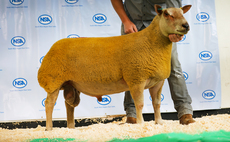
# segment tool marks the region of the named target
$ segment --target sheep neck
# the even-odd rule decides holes
[[[169,39],[169,38],[163,35],[160,29],[159,24],[160,17],[156,16],[150,25],[142,31],[138,32],[137,36],[138,36],[140,40],[134,43],[137,45],[142,45],[140,46],[135,46],[135,48],[139,48],[137,50],[140,55],[143,58],[142,65],[145,70],[149,70],[147,74],[146,72],[147,78],[157,78],[161,80],[162,79],[168,78],[169,74],[170,76],[171,58],[172,43]],[[144,59],[145,58],[143,56],[148,57]]]
[[[172,43],[169,39],[169,38],[164,35],[163,34],[161,31],[159,24],[160,23],[160,19],[161,17],[157,15],[153,20],[149,26],[140,32],[142,36],[148,37],[146,38],[146,42],[147,42],[152,45],[160,45],[163,49],[164,47],[166,48],[172,44]]]

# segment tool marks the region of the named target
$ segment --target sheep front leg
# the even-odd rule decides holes
[[[161,81],[154,86],[155,87],[149,88],[149,90],[152,100],[152,104],[154,109],[155,121],[156,124],[163,124],[163,123],[160,110],[161,100],[161,93],[164,82],[165,81]]]
[[[53,109],[57,99],[59,91],[59,89],[53,92],[54,93],[49,93],[48,92],[47,97],[45,101],[46,118],[46,131],[48,131],[52,130],[53,125],[52,122],[52,117]]]
[[[136,85],[132,86],[134,87],[130,87],[130,91],[132,98],[133,98],[136,110],[137,123],[143,123],[144,121],[142,114],[142,110],[144,105],[144,98],[143,94],[145,83],[146,82]]]

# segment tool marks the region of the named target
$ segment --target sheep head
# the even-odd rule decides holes
[[[191,5],[187,5],[181,8],[172,8],[162,9],[161,6],[157,5],[155,5],[155,10],[160,17],[159,26],[160,24],[160,29],[163,34],[164,35],[168,37],[171,34],[177,34],[181,36],[187,33],[190,29],[189,25],[187,21],[184,17],[183,14],[187,12],[191,7]]]

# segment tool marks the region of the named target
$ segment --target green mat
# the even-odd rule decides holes
[[[230,142],[230,132],[222,131],[216,131],[214,132],[205,132],[201,134],[192,135],[183,133],[170,133],[155,135],[150,137],[146,137],[137,139],[124,139],[126,140],[114,139],[109,142],[154,142],[152,141],[157,142]]]
[[[123,140],[115,138],[108,142],[230,142],[230,132],[228,132],[221,130],[222,131],[206,132],[205,132],[201,134],[197,134],[193,135],[182,133],[167,133],[155,135],[153,136],[136,139],[125,139]],[[44,138],[42,139],[38,139],[28,140],[28,142],[64,142],[75,141],[79,142],[81,141],[73,138],[62,139],[64,138],[56,138],[52,139]]]
[[[53,139],[47,138],[40,138],[38,139],[28,140],[25,142],[63,142],[76,141],[76,139],[74,138],[65,138],[67,139],[61,138],[51,138]]]

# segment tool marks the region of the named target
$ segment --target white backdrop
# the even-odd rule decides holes
[[[46,93],[39,85],[37,81],[37,72],[44,56],[55,41],[63,38],[86,37],[97,37],[116,36],[120,35],[120,29],[121,23],[109,0],[12,0],[1,0],[0,11],[0,108],[0,121],[10,121],[38,119],[45,119],[45,112],[44,101],[46,97]],[[182,41],[178,42],[178,52],[189,93],[193,101],[192,105],[194,110],[217,109],[221,108],[221,90],[218,43],[216,25],[215,4],[215,0],[183,0],[183,5],[191,4],[192,8],[185,16],[191,26],[191,30]],[[91,97],[81,94],[81,101],[79,106],[75,108],[75,117],[93,117],[109,115],[124,114],[123,105],[124,94],[120,93],[115,95],[103,96],[103,102],[99,103],[95,97]],[[162,99],[161,112],[175,112],[167,81],[165,82],[162,93]],[[61,90],[53,113],[53,118],[66,118],[66,114],[63,95]],[[153,110],[148,90],[145,90],[145,104],[143,112],[152,114]]]

